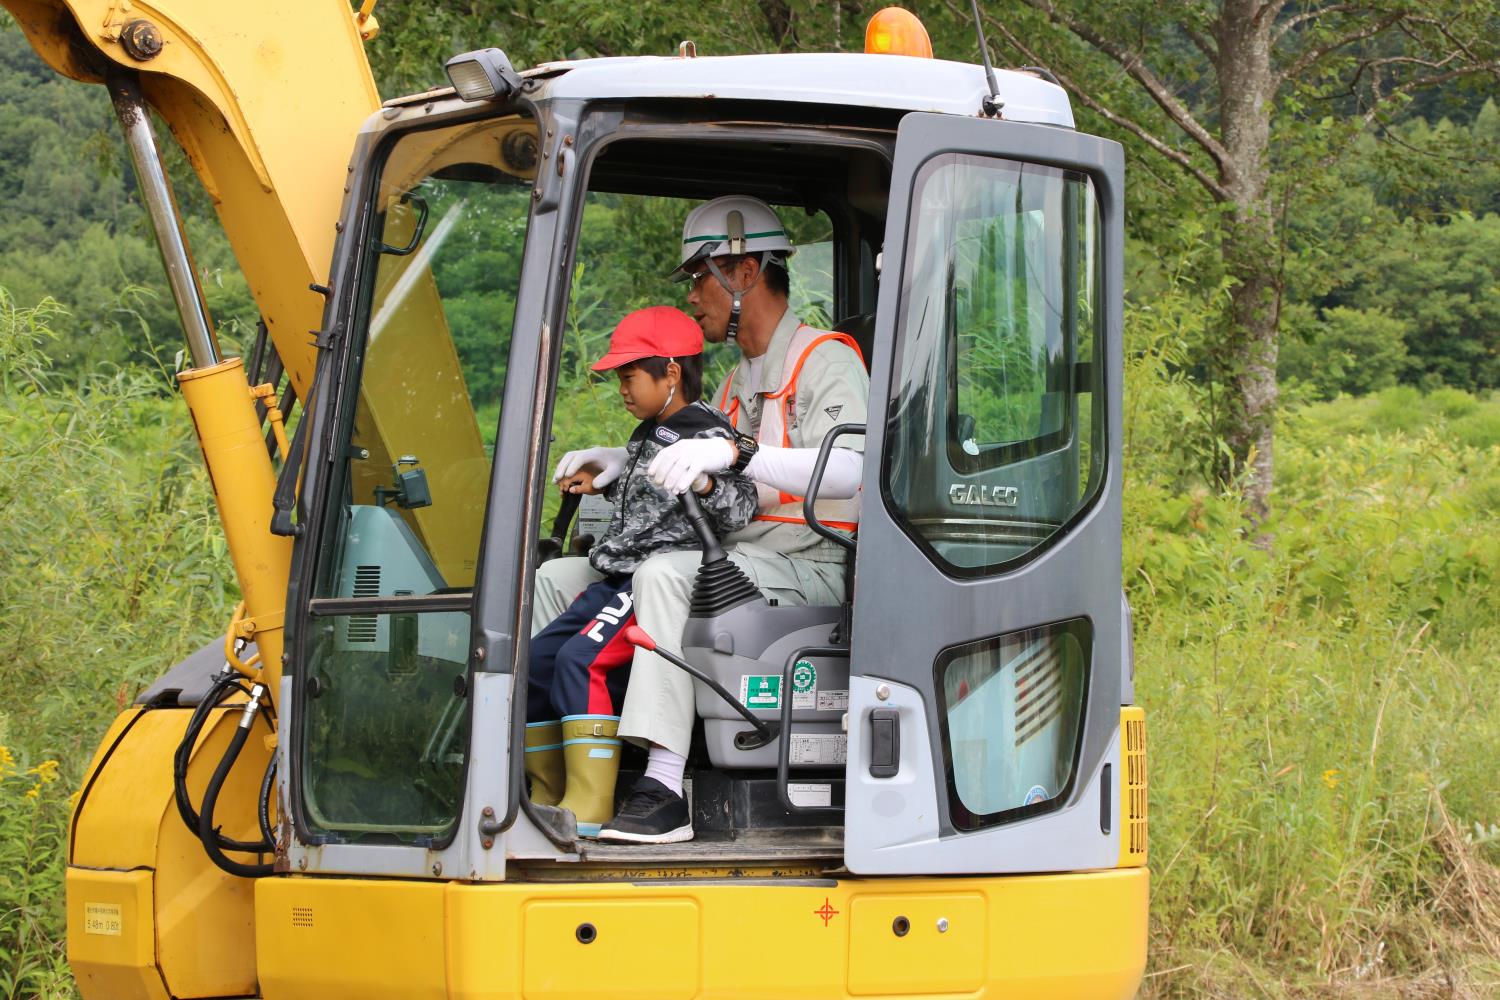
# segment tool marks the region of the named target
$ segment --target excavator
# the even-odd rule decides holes
[[[900,9],[875,15],[863,52],[701,56],[690,42],[659,56],[565,60],[517,70],[499,47],[454,54],[444,68],[451,86],[381,102],[363,48],[379,29],[372,0],[267,0],[248,9],[197,0],[0,0],[52,69],[110,92],[189,344],[178,384],[201,446],[243,600],[218,640],[171,668],[116,717],[87,769],[66,842],[68,957],[82,996],[99,998],[1130,997],[1144,976],[1148,898],[1145,716],[1134,700],[1130,613],[1121,588],[1123,155],[1119,144],[1077,131],[1067,95],[1045,72],[936,60],[920,22]],[[567,367],[578,352],[580,302],[625,312],[609,266],[650,253],[631,238],[729,192],[765,199],[801,234],[791,277],[801,307],[859,342],[870,371],[869,424],[838,426],[823,446],[863,437],[862,509],[856,534],[808,520],[845,549],[850,585],[839,607],[796,608],[714,589],[712,537],[680,663],[699,677],[699,723],[688,771],[695,840],[628,846],[580,839],[566,812],[530,803],[522,765],[533,575],[545,558],[588,549],[598,511],[562,509],[550,527],[554,442],[586,436]],[[259,307],[262,334],[243,358],[221,351],[161,159],[152,116],[166,124],[213,203]]]

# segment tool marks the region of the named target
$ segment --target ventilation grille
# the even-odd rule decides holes
[[[312,907],[296,906],[291,907],[291,927],[310,928],[314,927],[313,911]]]
[[[381,587],[381,567],[377,565],[358,565],[355,570],[352,596],[356,598],[376,597],[380,595]],[[377,638],[377,615],[353,615],[348,618],[346,630],[346,641],[350,643],[374,643]]]
[[[1121,727],[1123,772],[1122,793],[1123,825],[1120,852],[1120,866],[1137,866],[1146,864],[1148,833],[1148,791],[1146,749],[1146,727],[1144,710],[1138,707],[1122,708]]]

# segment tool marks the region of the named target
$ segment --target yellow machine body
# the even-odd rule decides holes
[[[339,996],[373,1000],[498,1000],[502,998],[611,998],[645,1000],[883,997],[1125,998],[1134,994],[1144,967],[1148,875],[1140,868],[1065,875],[930,879],[788,879],[781,882],[642,877],[632,882],[482,885],[294,877],[260,881],[256,887],[256,936],[261,987],[266,1000],[322,1000]]]
[[[214,865],[178,815],[173,794],[172,759],[190,714],[186,709],[136,708],[123,712],[113,723],[92,763],[75,813],[66,874],[69,960],[83,996],[117,1000],[139,997],[206,997],[254,995],[257,963],[248,943],[254,939],[254,883],[228,875]],[[248,840],[256,835],[254,805],[269,754],[264,724],[260,724],[225,784],[224,805],[214,817],[227,835]],[[222,757],[243,706],[227,703],[209,720],[193,752],[186,783],[194,802],[200,802],[211,772]]]
[[[1136,824],[1137,839],[1122,838],[1122,867],[1109,871],[1046,875],[955,878],[828,879],[817,868],[711,869],[638,867],[566,875],[581,881],[501,884],[287,876],[249,882],[215,868],[175,814],[169,764],[188,712],[131,710],[119,716],[100,753],[89,772],[94,783],[80,809],[67,875],[70,961],[84,996],[120,1000],[259,995],[267,1000],[596,997],[604,983],[611,998],[943,996],[1026,998],[1122,998],[1132,996],[1143,972],[1149,884],[1144,829],[1144,712],[1133,706],[1122,711],[1122,744],[1138,741],[1122,796],[1120,823]],[[268,751],[254,738],[226,788],[227,834],[252,836],[254,817],[244,814]],[[188,788],[196,801],[226,744],[240,706],[222,707],[195,750]]]

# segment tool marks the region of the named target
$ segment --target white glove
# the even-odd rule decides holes
[[[648,474],[654,483],[674,495],[682,494],[696,483],[705,482],[700,477],[724,471],[733,464],[735,457],[733,445],[724,438],[690,438],[678,441],[659,452],[648,467]]]
[[[567,452],[558,463],[553,478],[554,482],[558,482],[584,468],[595,469],[594,487],[601,488],[617,480],[624,470],[627,459],[626,448],[592,447],[587,449]]]

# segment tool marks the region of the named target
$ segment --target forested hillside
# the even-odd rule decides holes
[[[1126,588],[1136,615],[1137,692],[1151,729],[1153,911],[1148,996],[1486,997],[1500,989],[1500,407],[1500,89],[1493,75],[1453,76],[1368,115],[1354,67],[1339,67],[1279,100],[1269,164],[1276,239],[1276,477],[1265,509],[1245,487],[1257,466],[1224,430],[1242,415],[1232,401],[1236,273],[1224,250],[1229,211],[1184,171],[1209,161],[1183,151],[1186,167],[1142,138],[1172,125],[1159,104],[1116,72],[1119,63],[1045,16],[1052,3],[1028,0],[1013,14],[991,3],[992,48],[1006,65],[1044,55],[1093,101],[1074,100],[1081,128],[1118,139],[1128,148]],[[0,997],[72,996],[63,956],[60,846],[72,792],[109,720],[164,668],[222,630],[237,596],[197,448],[170,376],[183,340],[104,91],[62,79],[42,64],[5,14],[0,17],[0,383]],[[369,50],[384,95],[438,85],[447,55],[498,43],[522,66],[564,56],[674,52],[678,38],[695,37],[702,53],[860,47],[871,4],[791,2],[681,4],[394,4]],[[202,189],[169,139],[169,167],[220,337],[233,349],[253,333],[256,311]],[[1152,5],[1078,2],[1061,10],[1137,19],[1142,48],[1165,53],[1163,79],[1201,119],[1217,122],[1196,38],[1214,3],[1180,16]],[[612,257],[600,293],[573,303],[572,323],[595,341],[656,280],[670,246]],[[911,3],[930,26],[939,58],[977,59],[967,3]],[[672,237],[671,217],[617,218],[606,209],[580,249],[581,267],[597,266],[589,248]],[[617,413],[575,362],[579,411]],[[1461,4],[1463,23],[1500,25],[1493,6]],[[1388,58],[1441,58],[1389,47]],[[1315,8],[1292,4],[1282,23]]]

